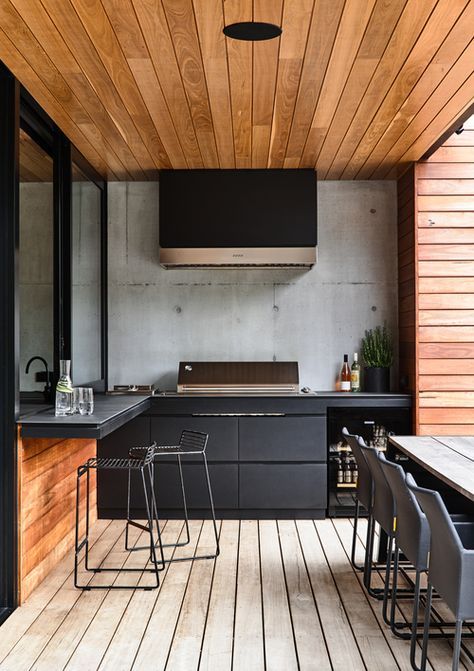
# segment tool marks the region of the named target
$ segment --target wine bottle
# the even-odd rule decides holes
[[[348,363],[348,355],[344,353],[344,360],[340,376],[340,391],[350,392],[351,388],[351,372]]]
[[[360,365],[358,361],[358,354],[354,352],[354,359],[351,368],[351,392],[361,392],[360,377]]]

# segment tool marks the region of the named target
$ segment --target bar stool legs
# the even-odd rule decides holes
[[[177,461],[186,535],[185,541],[161,545],[165,548],[173,548],[185,546],[190,543],[189,520],[181,456],[193,454],[201,456],[204,470],[205,480],[215,539],[215,551],[211,554],[200,555],[196,554],[185,557],[175,557],[168,559],[163,559],[163,563],[170,563],[215,558],[220,554],[219,538],[208,465],[205,449],[207,444],[208,435],[200,432],[184,430],[182,433],[179,445],[175,446],[155,446],[155,456],[152,466],[152,477],[154,477],[154,467],[158,462],[158,457],[163,456],[175,456]],[[129,470],[128,480],[126,550],[135,551],[144,548],[136,547],[130,547],[128,541],[128,525],[138,525],[131,517],[131,474]],[[158,508],[155,493],[153,489],[151,505],[154,517],[159,529]],[[134,452],[135,447],[131,449],[130,454]]]
[[[93,458],[77,469],[76,501],[75,544],[74,567],[74,584],[76,588],[84,590],[103,589],[140,589],[149,590],[157,588],[160,584],[159,573],[165,566],[159,524],[156,514],[156,507],[153,502],[155,498],[151,466],[152,450],[148,455],[148,459],[141,460],[133,459],[103,459]],[[134,522],[134,526],[149,534],[149,544],[151,568],[126,568],[122,566],[111,567],[100,565],[93,567],[89,566],[89,534],[90,472],[93,468],[97,470],[104,469],[124,469],[140,471],[147,517],[147,524],[145,525]],[[85,553],[84,560],[85,571],[94,573],[107,572],[152,572],[155,576],[155,584],[142,587],[136,584],[130,585],[96,585],[85,583],[79,583],[78,574],[79,558],[83,548]],[[86,491],[85,534],[81,541],[79,538],[79,523],[81,480],[86,475]],[[160,548],[160,559],[158,559],[157,548]],[[156,541],[154,531],[155,523],[157,531]]]

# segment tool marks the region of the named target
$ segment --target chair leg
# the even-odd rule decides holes
[[[431,582],[428,582],[428,586],[426,596],[425,610],[424,627],[423,633],[422,652],[420,670],[415,667],[416,671],[425,671],[426,667],[429,633],[429,629],[431,613],[432,593],[432,586]]]
[[[453,658],[452,667],[452,671],[458,671],[459,667],[460,655],[461,646],[462,628],[462,620],[456,619],[456,627],[454,643]]]
[[[131,470],[129,467],[128,471],[127,488],[127,512],[126,516],[125,537],[125,550],[130,551],[134,549],[130,547],[128,542],[129,540],[129,529],[131,517],[130,514],[131,487]]]
[[[163,548],[166,548],[170,547],[174,548],[181,547],[188,545],[190,541],[189,518],[188,513],[186,496],[184,483],[184,479],[182,467],[181,456],[177,454],[177,461],[179,473],[180,480],[180,484],[183,507],[184,518],[186,534],[186,539],[180,542],[163,544]]]
[[[364,576],[364,584],[370,596],[379,600],[383,600],[384,588],[374,588],[371,586],[371,582],[373,558],[373,552],[375,529],[375,521],[372,515],[369,516],[366,545],[365,565]]]
[[[417,570],[416,574],[412,618],[412,626],[410,650],[410,660],[412,668],[417,671],[419,669],[416,665],[416,647],[417,641],[418,619],[419,612],[420,590],[420,584],[421,572]]]
[[[387,610],[388,600],[390,589],[390,578],[392,561],[393,551],[393,535],[389,533],[388,537],[388,541],[387,560],[385,574],[385,580],[383,596],[383,601],[382,616],[385,623],[390,626],[391,624],[387,614]],[[394,575],[393,580],[395,580],[395,572],[398,568],[394,566]]]
[[[77,472],[76,491],[75,537],[74,573],[74,586],[77,588],[81,588],[78,582],[78,573],[79,555],[82,549],[85,548],[85,567],[88,571],[88,521],[86,516],[86,531],[83,540],[79,543],[79,528],[80,506],[80,491],[81,477],[89,470],[84,468],[78,468]],[[88,509],[89,504],[88,495],[88,489],[86,489],[86,504]]]
[[[209,472],[208,467],[207,460],[205,452],[203,452],[203,462],[205,471],[208,494],[209,500],[213,523],[214,532],[216,544],[215,554],[208,557],[213,558],[219,556],[220,552],[219,542],[219,538],[216,520],[215,511],[210,480]]]
[[[149,590],[158,587],[160,583],[159,576],[159,571],[153,532],[153,526],[154,522],[148,495],[144,468],[141,468],[141,474],[147,515],[148,523],[148,529],[150,540],[149,549],[150,547],[150,559],[154,565],[156,580],[156,584],[151,586],[147,586]]]
[[[355,556],[357,539],[357,533],[359,516],[360,508],[360,503],[358,499],[356,499],[356,503],[354,519],[353,534],[352,540],[351,555],[351,563],[354,569],[358,571],[364,571],[364,565],[358,565],[355,560]]]

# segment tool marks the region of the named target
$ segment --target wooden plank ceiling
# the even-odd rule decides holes
[[[408,162],[419,159],[474,101],[474,0],[2,0],[0,7],[0,57],[100,173],[111,179],[151,179],[159,168],[316,167],[321,179],[358,179],[394,177]],[[222,36],[223,25],[252,18],[282,25],[282,38],[260,43],[237,42]]]

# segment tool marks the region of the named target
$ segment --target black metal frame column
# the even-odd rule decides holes
[[[18,172],[19,158],[19,116],[20,96],[19,85],[11,73],[0,62],[0,172],[0,326],[1,330],[0,345],[0,622],[16,607],[18,599],[17,512],[17,437],[16,419],[19,411],[19,339],[18,262],[19,240],[18,206],[19,200]]]

